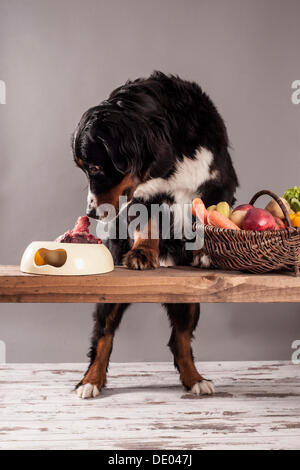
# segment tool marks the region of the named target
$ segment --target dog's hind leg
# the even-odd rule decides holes
[[[119,325],[125,310],[131,304],[98,304],[94,316],[94,325],[91,348],[89,354],[90,360],[90,364],[83,378],[76,387],[78,396],[82,398],[89,398],[98,396],[106,381],[106,375],[113,344],[114,334]]]
[[[206,379],[199,374],[194,363],[193,355],[191,345],[191,341],[193,337],[193,332],[197,325],[200,314],[200,304],[164,304],[170,320],[172,330],[170,339],[168,344],[174,356],[174,366],[178,369],[182,383],[186,389],[196,394],[210,394],[214,393],[214,388],[212,382]]]

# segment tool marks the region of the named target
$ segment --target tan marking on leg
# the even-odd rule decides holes
[[[175,336],[177,356],[176,359],[180,373],[180,377],[183,385],[189,389],[191,389],[195,383],[205,380],[198,372],[194,363],[192,356],[191,346],[192,332],[194,330],[195,318],[196,313],[198,304],[190,304],[190,313],[189,324],[186,331],[175,330]]]
[[[96,356],[86,375],[85,376],[82,381],[82,384],[90,383],[98,386],[99,392],[106,382],[106,372],[112,348],[114,334],[112,330],[111,325],[114,319],[118,312],[119,306],[120,305],[116,304],[106,320],[105,335],[101,337],[98,341],[97,347]]]
[[[87,373],[82,382],[83,384],[90,383],[98,386],[99,391],[105,385],[106,381],[106,370],[108,362],[112,347],[113,337],[110,333],[110,335],[106,335],[99,339],[97,347],[97,353],[94,361]]]
[[[204,379],[198,372],[192,358],[191,349],[191,334],[188,332],[176,332],[176,342],[178,354],[177,361],[180,373],[180,377],[182,382],[188,389],[192,388],[194,384]]]

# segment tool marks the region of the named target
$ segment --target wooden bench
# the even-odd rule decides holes
[[[149,302],[171,302],[175,303],[192,302],[215,303],[256,302],[300,302],[300,277],[295,277],[293,273],[259,275],[215,270],[205,270],[189,267],[177,267],[163,268],[147,271],[133,271],[117,266],[113,272],[101,275],[83,276],[53,276],[33,275],[21,273],[18,266],[0,266],[0,302],[51,303],[88,303],[103,302],[107,303],[120,302],[126,303]]]

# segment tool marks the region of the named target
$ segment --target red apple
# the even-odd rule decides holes
[[[232,212],[230,216],[230,218],[238,227],[242,228],[244,219],[248,211],[249,210],[253,208],[253,206],[248,204],[244,204],[236,207]]]
[[[256,230],[260,231],[267,230],[272,230],[276,229],[277,224],[273,216],[267,211],[263,209],[257,208],[253,208],[248,210],[244,219],[243,224],[243,230]]]
[[[253,208],[253,206],[249,204],[244,204],[240,205],[235,208],[234,208],[232,212],[234,213],[236,211],[248,211],[248,210]]]

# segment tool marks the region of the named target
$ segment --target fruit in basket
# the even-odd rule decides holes
[[[212,211],[208,212],[207,217],[207,223],[210,225],[215,227],[228,229],[235,230],[239,230],[241,229],[228,218],[222,214],[217,211]]]
[[[216,205],[212,205],[208,207],[207,210],[209,212],[215,210],[216,210],[217,205],[216,207]]]
[[[273,215],[273,217],[277,217],[281,219],[285,219],[284,213],[283,212],[278,203],[274,200],[274,199],[270,201],[265,208],[265,209]],[[280,198],[287,210],[288,214],[292,214],[294,212],[293,211],[290,206],[286,199],[282,198]]]
[[[263,209],[253,207],[253,208],[249,209],[246,214],[244,219],[242,228],[245,230],[255,230],[260,231],[269,230],[273,230],[277,228],[275,220],[271,213]]]
[[[234,223],[239,227],[242,228],[244,219],[247,213],[247,211],[243,210],[234,210],[230,216],[230,220]]]
[[[230,207],[228,203],[223,201],[221,202],[219,202],[216,207],[216,211],[220,213],[226,217],[229,218],[230,212]]]
[[[291,214],[290,217],[293,227],[300,228],[300,211],[296,212],[295,214]]]
[[[286,225],[282,219],[278,217],[274,217],[275,221],[277,226],[276,229],[286,229]]]
[[[300,211],[300,187],[295,186],[294,188],[291,188],[286,191],[283,196],[283,197],[289,204],[291,208],[294,212],[296,212]]]
[[[249,204],[243,204],[241,205],[240,205],[233,209],[232,213],[236,212],[234,211],[242,210],[246,212],[250,209],[251,209],[255,206],[253,206]]]
[[[248,204],[242,204],[233,209],[232,213],[230,215],[230,220],[238,226],[238,227],[243,228],[243,222],[246,215],[249,210],[253,208],[253,206]]]

